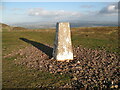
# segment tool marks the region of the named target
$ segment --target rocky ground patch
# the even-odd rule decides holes
[[[16,59],[14,59],[15,64],[18,65],[24,65],[30,68],[49,72],[54,74],[58,73],[62,75],[63,74],[69,74],[71,77],[71,83],[60,87],[65,88],[84,88],[82,87],[91,89],[94,88],[111,88],[118,89],[120,84],[120,81],[119,74],[120,76],[119,69],[120,64],[118,59],[119,59],[118,55],[115,53],[111,53],[107,52],[104,50],[95,50],[84,48],[83,48],[80,46],[79,45],[76,49],[75,47],[73,48],[74,56],[74,60],[72,60],[69,62],[59,62],[55,60],[51,59],[50,59],[49,55],[46,54],[41,50],[33,46],[30,46],[15,52],[10,53],[12,54],[6,55],[5,54],[4,58],[16,56],[17,55]],[[47,52],[51,52],[46,50],[45,50]],[[49,44],[48,46],[50,47]]]

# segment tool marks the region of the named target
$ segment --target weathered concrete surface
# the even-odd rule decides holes
[[[58,61],[66,61],[73,60],[73,53],[72,48],[71,37],[70,26],[68,22],[63,22],[65,23],[57,23],[56,28],[56,33],[54,45],[53,54],[53,58],[57,60]]]

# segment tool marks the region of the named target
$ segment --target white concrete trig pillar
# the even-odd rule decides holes
[[[57,23],[56,28],[56,34],[54,43],[53,54],[53,58],[57,60],[58,61],[66,61],[73,60],[73,53],[71,39],[70,24],[67,22],[59,22],[61,23]]]

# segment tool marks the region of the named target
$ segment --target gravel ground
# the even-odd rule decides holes
[[[33,68],[38,70],[47,71],[54,74],[58,73],[61,74],[69,74],[71,77],[71,83],[64,86],[60,86],[63,88],[69,87],[70,88],[87,88],[91,90],[91,89],[110,88],[118,89],[120,86],[120,79],[119,74],[120,76],[119,70],[119,66],[120,64],[118,60],[119,58],[117,54],[113,53],[106,52],[105,50],[95,50],[84,48],[83,49],[80,45],[76,48],[73,47],[74,56],[74,60],[72,60],[69,62],[59,62],[55,60],[51,59],[50,59],[49,55],[44,54],[51,51],[44,50],[44,52],[43,52],[39,49],[33,46],[30,47],[27,47],[16,52],[13,51],[11,54],[4,56],[4,58],[9,57],[11,57],[17,55],[18,57],[14,60],[16,64],[24,65],[30,68]],[[49,44],[48,47],[50,47]]]

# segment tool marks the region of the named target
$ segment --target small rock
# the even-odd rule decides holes
[[[73,80],[77,80],[78,79],[74,76]]]
[[[118,88],[118,85],[113,86],[116,88]]]
[[[60,73],[61,76],[63,73]]]
[[[80,61],[77,61],[77,64],[80,64]]]
[[[61,69],[57,69],[58,72],[61,72],[63,70]]]
[[[16,60],[18,59],[13,59]]]
[[[76,70],[76,74],[79,74],[81,72],[77,71]]]
[[[111,89],[115,88],[113,84],[110,88],[113,88]]]
[[[74,57],[77,57],[75,54]]]
[[[50,65],[49,64],[49,68],[52,68],[54,66]]]

